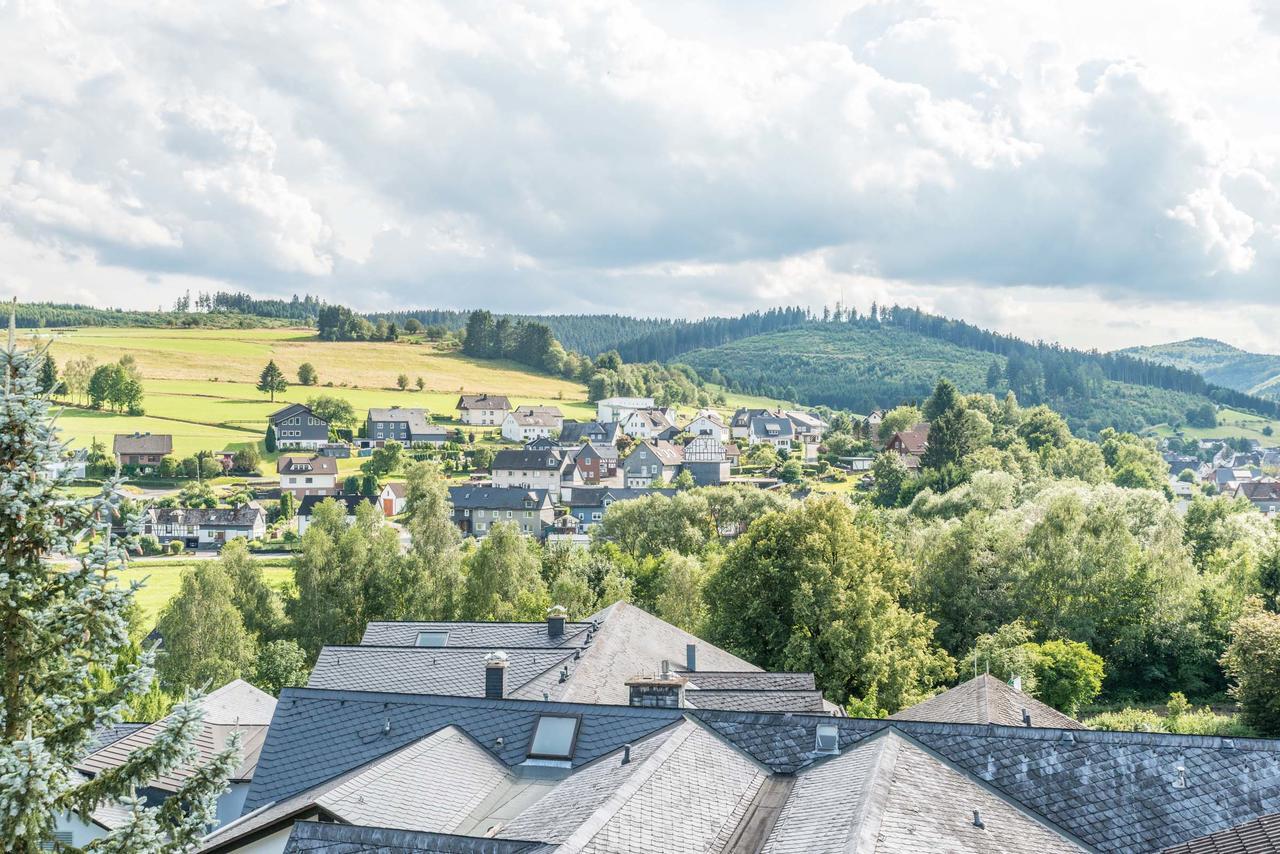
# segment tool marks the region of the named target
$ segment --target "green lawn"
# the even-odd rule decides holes
[[[154,625],[164,607],[180,590],[182,572],[193,565],[195,561],[184,561],[179,557],[169,560],[134,564],[116,575],[121,584],[128,584],[140,579],[145,585],[138,591],[136,599],[144,614],[144,624],[150,628]],[[288,564],[288,558],[267,558],[259,560],[266,582],[279,591],[292,580],[292,570]]]
[[[1201,439],[1239,437],[1253,438],[1264,442],[1280,441],[1280,421],[1266,419],[1252,414],[1230,409],[1221,409],[1218,414],[1218,426],[1210,428],[1197,428],[1184,425],[1180,431],[1183,437]],[[1150,432],[1161,437],[1174,436],[1174,430],[1165,423],[1152,428]],[[1270,426],[1272,433],[1270,437],[1263,433],[1263,428]]]

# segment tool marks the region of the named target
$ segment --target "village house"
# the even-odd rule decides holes
[[[679,432],[665,410],[654,408],[652,409],[638,409],[630,411],[621,421],[621,429],[624,434],[636,439],[663,439],[670,440]]]
[[[563,446],[570,446],[590,442],[600,444],[614,444],[621,435],[620,426],[615,422],[587,421],[583,422],[567,420],[562,423],[559,439],[559,444]]]
[[[814,415],[800,411],[792,410],[786,410],[785,415],[792,423],[795,440],[802,448],[805,460],[811,462],[816,460],[823,435],[828,426],[825,421]]]
[[[1266,515],[1274,515],[1280,512],[1280,483],[1272,480],[1239,483],[1232,493],[1233,497],[1246,499],[1257,509]]]
[[[521,406],[507,413],[502,422],[501,435],[510,441],[525,442],[535,439],[549,437],[560,430],[564,420],[561,412],[556,406]]]
[[[295,403],[281,409],[269,416],[269,422],[277,447],[283,449],[304,449],[315,450],[329,442],[329,425],[326,420],[318,416],[304,404]]]
[[[682,428],[682,432],[697,436],[710,436],[721,442],[727,441],[730,437],[729,429],[720,414],[713,410],[703,409]]]
[[[379,500],[371,496],[339,494],[330,496],[316,495],[310,495],[302,499],[297,512],[297,525],[299,537],[305,533],[310,526],[317,508],[322,502],[331,500],[345,506],[344,522],[349,526],[355,523],[357,510],[363,504],[369,504],[379,508]]]
[[[84,479],[87,473],[88,449],[80,448],[72,452],[64,452],[59,459],[46,464],[45,469],[50,478],[59,478],[66,472],[73,479]]]
[[[731,466],[726,454],[724,442],[713,436],[704,434],[691,439],[684,447],[684,469],[688,471],[696,484],[700,486],[718,486],[729,480]]]
[[[154,536],[163,543],[180,539],[187,548],[216,548],[234,539],[262,539],[266,533],[266,513],[257,502],[250,502],[237,507],[195,508],[148,508],[143,521],[143,534]]]
[[[157,466],[164,457],[170,455],[173,449],[173,440],[170,434],[135,433],[129,434],[115,434],[113,441],[113,452],[118,466]]]
[[[379,495],[379,503],[384,516],[390,517],[403,513],[406,507],[407,495],[407,484],[402,482],[392,482],[384,485]]]
[[[307,496],[326,496],[335,495],[340,492],[337,480],[338,476],[338,467],[336,459],[324,456],[282,455],[277,460],[277,470],[281,492],[290,492],[299,501]]]
[[[374,447],[382,447],[386,441],[395,441],[406,446],[421,444],[443,445],[447,440],[448,432],[445,428],[430,422],[427,409],[392,407],[390,408],[371,408],[368,412],[366,422],[366,438],[372,442]]]
[[[670,482],[677,476],[684,459],[683,449],[664,441],[641,441],[623,461],[622,468],[624,479],[624,486],[635,488],[647,487],[656,480]]]
[[[174,795],[218,752],[223,750],[232,732],[241,733],[240,762],[233,767],[226,790],[217,796],[214,827],[221,827],[237,819],[242,813],[276,705],[274,697],[242,680],[236,679],[197,700],[204,713],[194,737],[195,756],[151,781],[136,793],[150,806],[158,805]],[[103,728],[97,733],[88,753],[76,763],[76,772],[83,778],[94,777],[117,768],[155,743],[174,722],[169,716],[151,723],[123,723]],[[81,848],[127,824],[131,810],[125,805],[109,800],[102,803],[86,817],[63,812],[56,820],[54,839],[63,844]]]
[[[927,449],[928,444],[929,424],[921,423],[916,425],[909,430],[896,432],[890,437],[885,446],[885,450],[905,457],[908,456],[918,458],[924,454]]]
[[[795,437],[794,428],[791,420],[784,415],[755,416],[750,420],[748,438],[749,447],[761,444],[768,444],[780,451],[790,451]]]
[[[643,409],[653,409],[657,405],[652,397],[612,397],[597,401],[597,421],[604,423],[613,422],[621,423],[630,412]]]
[[[860,429],[864,437],[874,441],[878,435],[880,426],[883,421],[884,412],[878,409],[873,411],[859,422]]]
[[[739,408],[732,415],[729,426],[732,439],[745,439],[749,440],[751,431],[750,426],[752,419],[760,417],[780,417],[780,411],[764,408]]]
[[[496,426],[501,424],[507,413],[511,408],[509,400],[506,396],[483,394],[461,395],[456,406],[460,420],[465,424],[472,426]]]
[[[558,450],[535,450],[523,449],[502,449],[496,453],[491,468],[493,486],[501,488],[514,487],[547,491],[554,499],[558,497],[561,485],[561,473],[566,464],[564,454]]]
[[[574,466],[581,475],[581,479],[584,484],[593,485],[616,477],[618,472],[619,454],[616,447],[611,444],[588,443],[566,452],[571,454]]]
[[[576,520],[577,532],[586,534],[593,527],[601,522],[609,506],[618,501],[630,500],[660,493],[669,497],[675,494],[675,490],[670,488],[656,489],[640,487],[595,486],[597,487],[579,487],[573,490],[571,497],[565,500],[567,514]]]
[[[464,535],[479,538],[486,536],[494,523],[507,522],[516,524],[522,534],[539,539],[543,537],[545,529],[554,522],[555,510],[548,490],[476,485],[449,487],[450,502],[453,509],[453,520]]]

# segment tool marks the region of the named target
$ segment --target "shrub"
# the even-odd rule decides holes
[[[169,555],[176,555],[181,553],[185,547],[183,541],[174,539],[170,541],[167,546]]]
[[[147,534],[141,537],[139,541],[141,553],[146,556],[163,554],[164,549],[156,536]]]

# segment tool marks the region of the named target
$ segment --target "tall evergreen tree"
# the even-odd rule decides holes
[[[261,393],[270,393],[272,402],[274,402],[275,394],[284,392],[288,388],[288,383],[283,373],[273,360],[270,360],[261,372],[257,388]]]
[[[4,660],[0,702],[0,850],[30,854],[51,846],[57,816],[71,812],[87,820],[91,812],[111,800],[127,806],[128,818],[97,845],[97,851],[126,852],[184,851],[193,847],[216,816],[216,800],[238,760],[238,736],[162,805],[149,806],[134,794],[152,780],[189,763],[204,711],[191,697],[177,706],[159,737],[118,766],[86,781],[73,769],[92,742],[96,728],[120,722],[131,697],[146,693],[154,678],[149,652],[136,662],[126,620],[137,586],[119,586],[116,576],[132,540],[111,538],[105,522],[122,512],[117,480],[107,483],[97,497],[78,497],[69,490],[70,472],[51,475],[51,465],[65,450],[49,420],[47,402],[38,395],[43,353],[15,348],[15,324],[11,315],[8,346],[0,352],[0,542],[0,656]],[[70,554],[96,529],[102,534],[71,569],[45,563],[51,554]],[[141,518],[134,512],[122,521],[135,531]]]
[[[51,354],[46,354],[40,366],[38,383],[42,394],[50,396],[57,391],[60,385],[56,361]]]

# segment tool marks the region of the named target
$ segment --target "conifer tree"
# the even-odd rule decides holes
[[[270,360],[261,372],[259,381],[256,387],[261,393],[270,393],[272,402],[274,402],[275,394],[284,392],[288,388],[288,383],[283,373],[273,360]]]
[[[135,793],[154,779],[191,762],[204,711],[193,696],[176,705],[161,735],[118,766],[85,781],[73,768],[87,750],[97,727],[120,722],[130,699],[147,691],[154,677],[150,652],[133,664],[127,618],[136,587],[119,586],[115,577],[134,537],[112,538],[108,526],[111,518],[121,517],[127,529],[137,530],[140,510],[126,511],[116,493],[118,481],[108,482],[97,497],[77,497],[69,491],[70,470],[53,475],[50,466],[65,451],[48,416],[48,403],[40,395],[39,373],[45,353],[15,348],[15,322],[11,314],[8,346],[0,351],[0,655],[5,663],[0,683],[0,850],[27,854],[51,845],[58,816],[69,813],[84,817],[108,801],[125,805],[130,818],[87,849],[102,852],[171,852],[191,850],[216,816],[216,800],[239,760],[236,736],[165,803],[150,807]],[[53,554],[69,554],[96,529],[103,533],[70,570],[46,563]]]

